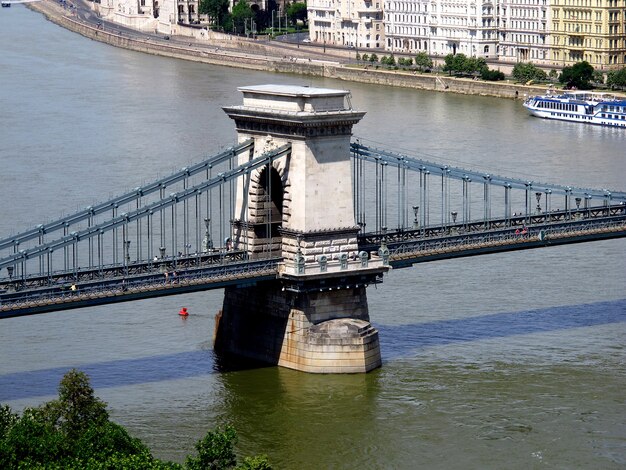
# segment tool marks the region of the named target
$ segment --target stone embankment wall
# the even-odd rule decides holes
[[[517,99],[522,99],[526,96],[545,93],[546,87],[523,86],[506,82],[488,82],[477,80],[449,77],[444,75],[426,74],[414,74],[410,72],[382,70],[377,70],[346,67],[329,67],[327,77],[350,81],[355,81],[374,84],[448,92],[489,96]]]
[[[526,96],[545,92],[545,87],[527,86],[517,84],[454,78],[435,74],[415,74],[407,72],[345,66],[337,63],[306,59],[307,47],[285,49],[282,44],[280,49],[273,48],[270,43],[260,43],[242,38],[215,37],[201,44],[187,46],[159,41],[149,37],[130,37],[117,32],[104,30],[71,17],[54,1],[45,1],[26,4],[29,8],[42,13],[51,21],[63,27],[89,38],[115,46],[145,53],[218,65],[265,71],[333,78],[342,80],[436,91],[471,94],[517,99],[522,99]],[[233,48],[234,44],[240,53],[235,53],[230,50],[222,50],[221,47]],[[289,53],[289,57],[284,56],[286,49]]]

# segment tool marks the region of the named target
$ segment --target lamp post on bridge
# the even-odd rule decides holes
[[[211,219],[209,218],[204,218],[205,228],[205,235],[203,241],[203,250],[204,252],[208,252],[213,251],[213,247],[214,248],[210,232],[210,223]]]
[[[541,214],[541,209],[540,202],[542,195],[542,193],[540,192],[536,192],[535,195],[537,203],[536,210],[538,215]]]
[[[7,270],[10,280],[10,284],[12,288],[13,281],[12,279],[14,272],[14,266],[7,266]]]
[[[585,207],[587,210],[587,218],[589,218],[591,217],[590,210],[590,204],[592,197],[590,194],[586,194],[585,197]]]
[[[546,199],[545,208],[545,214],[544,220],[547,220],[548,222],[552,221],[549,219],[551,218],[550,214],[551,210],[550,203],[551,198],[552,190],[548,188],[548,189],[545,190],[545,201]]]
[[[576,217],[578,220],[581,216],[580,211],[580,207],[582,200],[582,198],[580,197],[576,197],[575,200],[576,205],[577,209]]]

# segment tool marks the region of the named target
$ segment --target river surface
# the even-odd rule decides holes
[[[18,411],[53,398],[61,375],[74,366],[90,374],[97,395],[107,402],[113,419],[145,441],[157,457],[181,462],[207,430],[225,422],[233,424],[240,435],[238,450],[245,455],[266,453],[278,469],[347,468],[614,469],[626,468],[626,239],[428,263],[389,273],[382,285],[368,289],[371,319],[380,332],[383,368],[366,375],[334,376],[310,375],[274,367],[228,372],[217,369],[211,347],[215,313],[221,308],[222,291],[156,299],[0,321],[0,400]],[[369,112],[354,131],[364,142],[441,161],[508,175],[586,187],[626,190],[626,131],[529,118],[517,101],[419,91],[203,65],[135,53],[96,43],[64,30],[20,5],[0,12],[0,238],[102,200],[211,155],[235,142],[234,126],[220,108],[242,102],[237,86],[276,83],[351,89],[353,107]],[[182,304],[192,313],[185,321],[176,314]]]

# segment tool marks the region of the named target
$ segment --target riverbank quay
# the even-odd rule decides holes
[[[88,38],[114,46],[144,53],[210,64],[271,72],[313,76],[380,85],[435,91],[519,99],[530,95],[543,94],[546,87],[524,85],[506,82],[491,82],[433,74],[420,74],[411,71],[391,70],[342,63],[337,60],[325,60],[305,46],[290,46],[283,43],[262,42],[252,39],[235,37],[206,39],[200,42],[192,38],[175,36],[171,39],[126,28],[111,28],[98,21],[92,21],[53,0],[44,0],[26,4],[31,10],[42,13],[51,22]]]

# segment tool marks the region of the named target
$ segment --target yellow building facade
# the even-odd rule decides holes
[[[595,69],[607,69],[620,68],[626,66],[626,0],[551,0],[550,5],[550,18],[551,26],[550,37],[551,41],[550,62],[561,67],[570,66],[583,60],[589,62]]]

